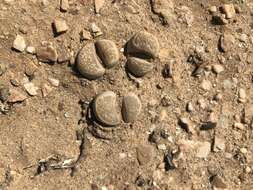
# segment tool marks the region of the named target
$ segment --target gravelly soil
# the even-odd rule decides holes
[[[67,12],[60,11],[60,1],[20,0],[0,0],[0,65],[8,68],[2,75],[0,71],[0,87],[15,89],[27,97],[24,101],[12,103],[5,101],[0,102],[0,189],[39,189],[74,189],[131,190],[139,189],[160,190],[173,189],[178,190],[239,189],[252,190],[253,151],[252,130],[253,103],[252,98],[253,54],[252,18],[253,2],[240,0],[229,1],[183,0],[175,1],[167,19],[152,8],[152,0],[107,0],[97,15],[94,10],[94,2],[90,0],[69,0],[70,6]],[[141,99],[142,109],[136,121],[130,124],[122,122],[115,128],[100,131],[100,135],[94,135],[89,106],[96,95],[109,90],[115,92],[121,103],[123,96],[129,92],[135,93]],[[120,61],[114,68],[108,69],[103,77],[95,80],[86,80],[75,68],[75,58],[80,48],[89,41],[94,42],[99,39],[109,39],[115,42],[120,52]],[[125,71],[127,56],[124,52],[125,45],[133,35],[140,31],[147,31],[158,39],[160,47],[159,56],[151,61],[155,65],[152,71],[142,77],[136,78]],[[23,36],[27,45],[37,48],[46,42],[51,42],[59,56],[70,55],[70,61],[51,64],[38,62],[37,57],[26,52],[15,52],[12,47],[17,34]],[[80,33],[83,29],[90,31],[93,22],[101,29],[103,35],[87,40],[80,40]],[[69,28],[67,32],[56,36],[53,31],[52,24],[56,18],[65,20]],[[223,18],[221,7],[227,3],[233,3],[236,12],[231,19]],[[30,81],[40,89],[34,97],[26,93],[24,83]],[[51,91],[46,96],[41,92],[47,84]],[[49,78],[60,80],[58,85],[51,84]],[[209,11],[211,6],[216,6],[218,10],[214,14]],[[222,70],[219,74],[214,65],[221,65]],[[216,22],[222,18],[225,23]],[[180,119],[186,121],[183,125]],[[170,163],[163,158],[169,158]]]

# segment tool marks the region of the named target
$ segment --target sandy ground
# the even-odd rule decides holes
[[[253,5],[251,1],[185,0],[172,1],[166,0],[107,0],[99,6],[102,1],[96,1],[99,14],[95,12],[93,0],[69,0],[69,6],[63,11],[58,0],[0,0],[0,190],[8,190],[48,190],[52,189],[91,190],[189,190],[230,189],[249,190],[253,188],[252,178],[253,160],[252,120],[253,110],[252,97],[253,55],[252,16]],[[107,91],[114,91],[120,104],[123,97],[130,92],[136,94],[140,100],[142,107],[135,121],[130,123],[121,122],[115,127],[104,127],[94,122],[93,111],[90,106],[97,95]],[[76,57],[81,48],[88,43],[93,43],[101,39],[109,39],[115,43],[119,54],[119,61],[112,69],[106,69],[104,75],[94,80],[89,80],[81,74],[76,65]],[[125,66],[129,56],[126,51],[126,44],[139,31],[146,31],[156,38],[160,48],[157,56],[148,60],[154,67],[144,76],[136,77],[127,71]],[[59,59],[54,63],[46,63],[38,58],[39,48],[49,44],[53,48],[51,58],[56,51]],[[54,19],[65,20],[68,29],[60,34],[55,34]],[[25,48],[20,52],[13,47],[17,35],[21,36],[29,50]],[[17,44],[22,50],[22,41]],[[113,114],[109,109],[108,114]]]

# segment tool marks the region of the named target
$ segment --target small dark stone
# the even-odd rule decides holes
[[[247,179],[247,174],[246,173],[242,173],[237,177],[239,178],[241,182],[245,182]]]
[[[136,185],[140,187],[143,187],[146,183],[145,179],[141,176],[138,176],[135,182]]]
[[[95,184],[91,184],[91,189],[94,190],[99,190],[99,187]]]
[[[203,75],[204,73],[204,68],[202,66],[199,66],[195,67],[195,68],[192,73],[191,75],[194,77],[199,77]]]
[[[4,102],[7,100],[10,94],[9,88],[5,86],[0,86],[0,100]]]
[[[170,136],[169,135],[166,130],[162,129],[157,129],[153,131],[149,136],[149,139],[148,137],[149,142],[156,143],[160,143],[158,142],[162,139],[160,138],[166,139]]]
[[[164,96],[161,100],[161,104],[163,107],[167,107],[171,105],[170,101],[168,97]]]
[[[167,171],[171,170],[176,169],[176,167],[173,162],[173,156],[171,152],[168,152],[164,157],[165,166],[165,170]]]
[[[162,74],[164,78],[171,78],[172,76],[172,70],[170,65],[169,64],[165,64],[163,70],[162,69]]]
[[[209,121],[204,123],[200,126],[200,130],[208,130],[213,129],[218,125],[216,124],[218,123]]]
[[[156,85],[156,88],[160,90],[161,90],[165,87],[160,83]]]
[[[180,118],[178,122],[179,126],[183,129],[188,133],[192,133],[190,134],[194,133],[194,125],[192,121],[190,119],[186,118]]]
[[[11,79],[10,81],[13,86],[18,87],[20,85],[19,81],[18,81],[15,79]]]
[[[187,130],[188,126],[185,122],[181,121],[183,120],[181,118],[178,122],[179,126],[184,129]]]
[[[187,60],[188,63],[195,65],[201,65],[203,63],[204,59],[202,55],[196,52],[195,52],[191,54],[190,54]]]
[[[123,189],[126,190],[136,190],[135,186],[133,184],[129,184]]]
[[[224,17],[223,19],[221,15],[213,15],[212,18],[211,23],[214,25],[224,25],[228,23]]]
[[[160,137],[160,132],[156,130],[154,131],[150,134],[148,140],[150,141],[148,142],[157,143],[159,142],[161,138]]]
[[[165,139],[167,139],[169,136],[169,134],[167,133],[168,132],[163,129],[161,129],[160,134],[161,137]]]

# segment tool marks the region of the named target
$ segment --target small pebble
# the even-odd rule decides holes
[[[159,115],[159,120],[161,121],[165,121],[167,119],[168,115],[166,109],[162,109]]]
[[[249,151],[245,148],[241,148],[240,151],[242,154],[245,154]]]
[[[246,129],[245,128],[244,124],[239,122],[235,122],[237,123],[234,123],[234,128],[242,130]]]
[[[140,145],[136,148],[137,155],[137,159],[140,165],[148,165],[152,160],[154,155],[153,151],[153,147],[152,146]]]
[[[55,19],[53,25],[54,23],[54,28],[56,33],[59,34],[61,34],[67,31],[68,30],[68,26],[65,20],[61,19]]]
[[[94,23],[92,23],[91,26],[91,30],[94,37],[97,37],[102,35],[103,33],[99,27]]]
[[[68,11],[69,7],[69,0],[61,0],[60,3],[60,9],[63,13],[64,12]]]
[[[153,35],[149,33],[144,31],[139,31],[141,32],[136,33],[130,40],[127,45],[127,53],[135,55],[142,54],[142,55],[154,58],[158,56],[160,49],[158,39]]]
[[[223,66],[219,64],[216,64],[212,66],[212,69],[214,73],[219,74],[224,71],[224,67]]]
[[[52,88],[52,87],[47,84],[43,84],[42,87],[41,92],[42,90],[42,96],[44,97],[48,96],[53,89]]]
[[[35,54],[36,52],[36,51],[35,47],[31,46],[29,46],[26,48],[26,52],[30,54]]]
[[[176,167],[174,163],[173,162],[173,156],[171,152],[168,152],[164,157],[165,166],[165,170],[167,171],[171,170],[176,169]]]
[[[99,121],[103,124],[107,125],[108,126],[114,126],[120,124],[121,118],[119,107],[117,104],[117,100],[116,95],[114,92],[110,91],[105,91],[107,92],[104,92],[95,97],[93,104],[93,111],[98,121]]]
[[[217,118],[217,114],[214,114],[216,113],[212,111],[210,109],[209,112],[207,120],[208,122],[205,123],[211,122],[209,123],[215,123],[210,125],[216,125],[215,122],[216,124],[218,119]]]
[[[225,158],[230,159],[232,159],[233,158],[233,154],[226,152],[225,152],[224,156],[225,154]]]
[[[127,156],[127,154],[125,153],[120,153],[119,156],[120,159],[125,159]]]
[[[58,82],[60,81],[54,78],[48,78],[48,80],[51,84],[53,86],[58,87],[60,82]]]
[[[211,13],[213,13],[217,12],[217,7],[215,6],[211,6],[209,9],[210,14]]]
[[[204,79],[200,85],[201,88],[206,91],[210,91],[212,87],[212,83],[208,80],[206,80]]]
[[[225,140],[222,138],[215,136],[214,140],[213,149],[214,152],[224,151],[225,149]]]
[[[216,122],[212,121],[207,121],[209,122],[205,122],[201,124],[200,129],[201,130],[210,130],[216,128],[217,124]]]
[[[161,134],[160,130],[156,130],[152,131],[152,132],[149,136],[148,140],[150,141],[148,142],[157,143],[155,144],[159,143],[160,139],[161,141]]]
[[[103,76],[105,72],[105,69],[99,61],[97,57],[94,43],[90,42],[83,46],[83,47],[79,52],[76,60],[77,68],[79,71],[83,76],[84,77],[91,80],[99,78]]]
[[[167,148],[165,144],[158,144],[157,147],[159,150],[166,150]]]
[[[246,174],[247,173],[250,173],[252,170],[248,165],[245,169]]]
[[[186,106],[186,110],[189,112],[193,112],[194,110],[193,104],[190,102],[188,102]]]
[[[222,10],[226,16],[227,19],[230,19],[234,17],[236,13],[235,10],[235,8],[233,4],[225,4],[222,6]]]
[[[104,6],[105,0],[95,0],[94,4],[95,2],[95,12],[98,14],[103,6]]]
[[[173,63],[172,65],[173,61],[171,64],[168,64],[166,63],[163,68],[162,73],[163,77],[166,78],[172,78],[173,76],[173,71],[172,70],[173,66],[172,68]]]
[[[80,39],[81,41],[86,40],[91,40],[92,38],[92,37],[89,31],[83,29],[80,33]]]
[[[13,86],[18,87],[20,84],[20,82],[16,79],[10,79],[10,82]]]
[[[223,97],[221,93],[219,93],[215,95],[214,98],[215,101],[219,101],[222,100]]]
[[[241,116],[239,114],[235,114],[234,117],[235,122],[240,122],[241,120]]]
[[[0,101],[5,102],[8,98],[10,94],[10,90],[9,87],[1,85],[0,86]]]
[[[168,25],[174,24],[172,23],[175,22],[174,7],[174,1],[160,0],[152,0],[151,2],[152,10],[153,12],[161,17],[163,24]]]
[[[192,25],[194,21],[194,15],[192,11],[189,7],[185,6],[182,6],[178,9],[180,9],[179,14],[179,19],[178,17],[179,22],[187,24],[188,26],[192,26]]]
[[[20,52],[23,52],[24,51],[26,47],[26,43],[24,37],[20,35],[17,35],[13,43],[13,47],[12,45],[13,49],[14,49]]]
[[[97,40],[95,44],[98,56],[99,56],[103,63],[106,68],[111,68],[115,66],[115,65],[119,63],[119,57],[120,59],[119,52],[119,51],[116,45],[113,41],[109,40],[101,39],[103,40]]]
[[[58,57],[57,50],[56,52],[55,48],[49,45],[48,46],[44,46],[37,48],[36,53],[37,59],[42,62],[49,63],[56,62]]]
[[[234,5],[235,11],[237,14],[238,14],[242,12],[242,10],[240,6],[236,4]]]
[[[179,121],[178,125],[179,124],[185,131],[186,129],[186,132],[190,133],[194,133],[194,125],[192,121],[190,119],[186,118],[180,118]]]
[[[206,103],[205,99],[201,98],[202,99],[198,99],[197,102],[201,109],[205,109],[207,107],[207,103]]]
[[[99,189],[98,185],[95,184],[91,184],[91,190],[99,190]]]
[[[245,103],[247,101],[247,97],[246,92],[244,89],[240,88],[238,94],[239,98],[238,101],[242,103]]]
[[[30,79],[34,78],[35,74],[35,73],[38,69],[38,67],[32,62],[28,62],[25,66],[25,73],[29,78],[30,76]]]
[[[239,36],[239,40],[242,42],[245,42],[246,43],[248,38],[247,34],[242,34]]]
[[[215,13],[211,13],[213,14],[212,19],[212,23],[218,25],[224,25],[228,24],[228,20],[225,18],[225,14],[221,14],[217,13],[219,14]]]
[[[131,57],[127,59],[126,67],[129,72],[130,72],[137,77],[142,77],[151,71],[152,71],[153,67],[154,67],[153,64],[143,59],[132,57]]]
[[[24,84],[24,87],[28,94],[32,96],[36,96],[38,94],[37,91],[39,88],[35,86],[32,82],[27,82],[29,83]]]
[[[226,89],[231,89],[235,87],[234,83],[232,83],[234,82],[228,79],[225,79],[223,82],[223,88]]]
[[[199,158],[206,158],[209,154],[211,150],[211,144],[208,142],[203,142],[199,147],[197,151],[196,157],[197,156]]]
[[[122,106],[122,112],[123,120],[127,123],[133,123],[138,117],[141,111],[141,109],[142,105],[140,100],[137,95],[136,95],[133,93],[129,93],[123,97]]]
[[[219,46],[220,48],[223,52],[227,52],[233,49],[234,43],[235,43],[235,39],[233,35],[228,33],[224,33],[220,38],[219,42]]]
[[[19,91],[14,89],[10,89],[10,96],[9,96],[7,101],[11,103],[21,102],[25,100],[26,98],[27,100],[27,96],[23,93]]]
[[[65,113],[64,114],[65,119],[66,118],[70,118],[70,116],[68,112],[67,112]]]

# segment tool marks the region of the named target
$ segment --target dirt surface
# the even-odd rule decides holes
[[[252,131],[253,103],[252,98],[253,54],[252,17],[253,3],[249,0],[220,1],[194,0],[108,0],[104,1],[80,0],[69,0],[69,6],[65,11],[58,0],[0,0],[0,190],[8,190],[34,189],[41,190],[59,189],[126,190],[166,190],[253,189],[253,141]],[[78,53],[86,44],[95,42],[100,39],[109,39],[116,44],[119,54],[119,61],[111,68],[106,68],[104,75],[92,81],[83,76],[76,66]],[[132,117],[137,117],[129,123],[121,121],[117,126],[109,127],[95,121],[93,104],[96,96],[106,91],[113,91],[120,106],[126,93],[133,93],[137,103],[123,109],[133,111]],[[126,70],[126,63],[129,56],[126,43],[139,31],[146,31],[152,35],[147,43],[153,43],[152,36],[159,41],[158,54],[151,57],[136,55],[150,63],[146,68],[151,70],[141,77],[136,77]],[[57,18],[66,23],[61,32],[54,22]],[[106,111],[111,116],[115,116],[114,110],[107,107]],[[46,49],[46,55],[38,51],[45,46],[53,49]],[[17,43],[18,47],[14,45],[18,34],[22,40]],[[141,103],[140,113],[138,105],[138,97]],[[88,54],[90,50],[85,50],[84,57]],[[95,13],[94,1],[98,7]],[[229,4],[228,9],[224,8],[224,4]],[[50,57],[50,61],[41,59]],[[110,100],[105,106],[111,104]]]

